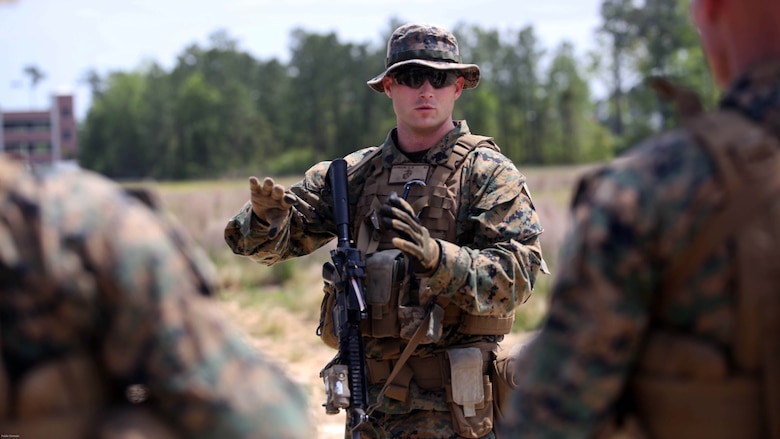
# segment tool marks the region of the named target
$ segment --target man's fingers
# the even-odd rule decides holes
[[[274,184],[272,187],[271,191],[271,195],[272,199],[277,200],[282,200],[285,194],[285,187],[279,184]]]
[[[292,206],[296,204],[297,198],[292,194],[288,192],[285,192],[284,196],[282,201],[284,205],[284,207],[288,207]]]
[[[418,233],[415,228],[403,221],[395,219],[391,220],[391,228],[402,238],[408,241],[416,241],[415,237],[416,237]]]
[[[261,190],[261,194],[265,196],[270,196],[275,186],[275,183],[273,179],[269,177],[266,177],[263,182],[263,185]]]
[[[388,196],[388,202],[391,206],[402,210],[412,217],[416,217],[413,207],[405,200],[401,198],[394,192]]]
[[[411,256],[421,261],[424,257],[421,247],[409,241],[398,237],[394,237],[391,241],[394,247]]]
[[[266,177],[261,184],[256,176],[249,177],[250,189],[253,192],[263,197],[267,197],[273,200],[281,202],[282,207],[286,208],[292,206],[296,200],[295,196],[286,192],[286,189],[283,185],[275,183],[274,178]]]

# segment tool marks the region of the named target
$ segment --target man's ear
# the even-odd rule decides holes
[[[391,77],[387,75],[382,78],[382,82],[385,94],[390,98],[392,98],[392,89],[393,81]]]
[[[461,76],[459,76],[456,81],[455,85],[456,87],[455,94],[456,100],[461,95],[464,89],[465,79]]]

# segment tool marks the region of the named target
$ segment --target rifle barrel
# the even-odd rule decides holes
[[[334,219],[337,229],[338,247],[350,247],[349,230],[349,217],[347,192],[347,175],[346,171],[347,167],[346,161],[341,157],[332,161],[330,165],[330,176],[331,188],[333,196],[333,209]]]

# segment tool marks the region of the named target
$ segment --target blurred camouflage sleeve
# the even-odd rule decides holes
[[[536,278],[544,265],[539,237],[543,230],[531,198],[525,176],[519,172],[511,161],[496,151],[479,147],[471,156],[471,162],[464,165],[462,177],[461,207],[458,213],[459,242],[451,243],[440,240],[442,253],[439,267],[430,278],[428,285],[453,299],[466,312],[479,315],[504,315],[527,300],[531,294]]]
[[[200,272],[204,262],[193,263],[162,218],[98,177],[71,173],[66,177],[46,181],[42,205],[43,237],[49,264],[66,283],[62,288],[74,295],[75,310],[83,308],[94,317],[91,337],[97,341],[99,361],[110,380],[120,386],[143,384],[148,386],[150,397],[146,402],[188,438],[308,438],[312,430],[307,418],[307,402],[301,389],[251,346],[248,340],[222,313],[218,305],[206,296],[213,287],[206,282],[209,274]],[[80,314],[75,313],[71,316],[78,324]],[[73,335],[61,330],[64,338]]]

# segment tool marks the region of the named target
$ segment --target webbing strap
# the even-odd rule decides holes
[[[378,394],[376,402],[369,407],[366,412],[369,417],[383,400],[383,398],[389,387],[391,386],[401,370],[417,347],[421,342],[426,334],[431,318],[431,313],[429,312],[415,332],[407,345],[402,352],[387,380]]]

